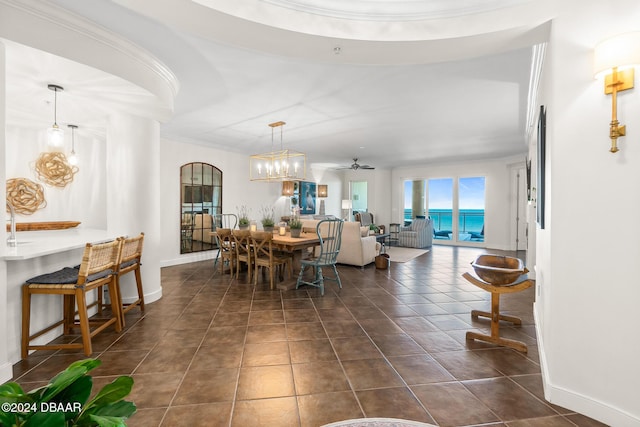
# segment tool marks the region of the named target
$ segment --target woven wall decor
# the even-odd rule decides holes
[[[50,186],[63,187],[72,182],[75,174],[79,171],[78,167],[69,164],[65,155],[60,152],[47,152],[41,153],[36,161],[35,168],[39,180]]]
[[[39,209],[44,208],[47,204],[45,199],[43,186],[26,178],[13,178],[6,181],[6,197],[8,202],[13,206],[16,213],[27,215],[31,215]]]

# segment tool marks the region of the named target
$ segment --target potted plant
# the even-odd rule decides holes
[[[272,232],[274,228],[275,222],[275,215],[273,206],[262,206],[260,210],[261,210],[261,217],[262,215],[261,221],[264,231],[268,231]]]
[[[121,376],[102,388],[93,398],[89,400],[93,383],[92,377],[86,373],[100,365],[100,360],[92,359],[85,359],[73,363],[66,369],[55,376],[47,385],[25,393],[19,384],[11,381],[0,386],[0,402],[3,408],[0,412],[0,426],[85,426],[89,427],[102,426],[126,426],[125,420],[136,412],[136,406],[131,402],[123,400],[130,392],[133,385],[133,379],[129,376]]]
[[[238,216],[238,225],[239,229],[243,230],[244,229],[248,229],[248,228],[250,224],[249,214],[249,210],[246,205],[243,205],[238,208],[237,206]]]
[[[379,233],[379,229],[380,230],[378,226],[374,224],[370,224],[369,228],[370,230],[369,234],[375,234]]]
[[[294,218],[289,222],[290,234],[291,232],[291,237],[300,237],[300,235],[302,228],[302,220],[301,222],[299,218]]]

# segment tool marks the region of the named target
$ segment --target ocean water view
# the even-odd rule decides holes
[[[484,209],[459,209],[459,216],[458,231],[461,233],[481,233],[484,226]],[[427,214],[433,219],[434,231],[452,231],[452,210],[448,209],[430,209]],[[404,209],[404,218],[405,222],[409,222],[413,219],[412,209]]]

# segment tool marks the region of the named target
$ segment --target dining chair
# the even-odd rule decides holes
[[[254,285],[257,284],[258,270],[262,267],[264,272],[265,268],[269,269],[269,277],[270,289],[274,289],[274,275],[275,271],[288,265],[289,274],[291,278],[293,274],[292,260],[291,256],[280,254],[273,245],[273,232],[253,231],[251,235],[254,257],[255,272],[254,275]],[[282,281],[283,275],[282,270],[279,275]]]
[[[218,229],[227,229],[232,230],[236,228],[238,221],[237,215],[233,214],[214,214],[213,219],[214,230],[216,233]],[[214,271],[216,267],[221,255],[221,251],[219,242],[216,237],[217,242],[219,251],[216,255],[214,262]]]
[[[79,268],[67,267],[52,273],[44,274],[27,280],[22,289],[22,335],[21,355],[23,359],[27,357],[29,350],[56,349],[71,349],[82,348],[86,356],[90,356],[92,352],[91,340],[96,334],[113,324],[117,333],[122,330],[120,307],[118,303],[118,291],[116,280],[121,247],[123,239],[119,238],[113,241],[97,244],[86,244],[83,254],[82,261]],[[34,334],[30,333],[31,296],[36,294],[63,295],[63,319]],[[111,297],[111,316],[107,319],[89,319],[86,294],[95,289],[99,290],[104,285],[108,286]],[[81,328],[82,343],[60,343],[40,345],[32,345],[31,341],[61,325],[64,325],[64,333],[69,335],[76,324]],[[98,325],[93,330],[89,329],[92,323]],[[77,305],[78,322],[75,321],[76,312],[75,305]]]
[[[144,302],[144,294],[141,276],[141,260],[144,238],[144,233],[141,232],[138,236],[124,239],[121,248],[120,257],[116,276],[118,304],[121,308],[121,323],[123,328],[125,325],[125,314],[137,306],[143,313],[145,309]],[[123,275],[134,272],[138,298],[131,303],[123,304],[120,282],[120,279]]]
[[[320,241],[319,250],[313,258],[301,260],[301,266],[296,285],[297,290],[299,286],[304,284],[320,288],[321,295],[324,295],[324,280],[333,280],[337,282],[339,288],[342,288],[340,278],[336,266],[336,261],[341,245],[342,230],[344,221],[340,219],[327,219],[319,222],[316,227],[316,232]],[[314,279],[306,282],[303,278],[306,267],[311,267],[315,269]],[[325,277],[322,270],[323,267],[331,267],[334,273],[334,277]]]
[[[237,262],[237,255],[231,229],[227,228],[218,228],[216,231],[216,236],[218,244],[221,261],[220,273],[223,274],[225,262],[229,265],[231,278],[232,276],[233,278],[235,265]]]
[[[240,267],[241,262],[247,264],[247,270],[248,278],[247,283],[252,283],[253,258],[251,244],[251,231],[247,230],[233,230],[232,235],[234,239],[234,243],[236,254],[236,281],[239,277]]]

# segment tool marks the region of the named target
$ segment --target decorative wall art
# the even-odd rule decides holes
[[[26,178],[13,178],[6,181],[6,196],[7,202],[13,206],[15,212],[21,214],[30,215],[45,207],[46,203],[43,186]]]
[[[47,152],[41,153],[36,162],[35,166],[37,177],[38,179],[48,185],[62,188],[73,181],[75,175],[80,169],[76,166],[71,166],[68,162],[66,156],[60,152]]]
[[[316,182],[309,182],[301,181],[300,184],[299,198],[300,214],[315,214],[316,196]]]
[[[537,214],[537,222],[541,229],[545,229],[545,217],[544,213],[545,209],[545,167],[546,145],[546,110],[544,106],[540,106],[538,125],[537,158],[537,190],[536,194],[537,202],[537,206],[536,210]]]

